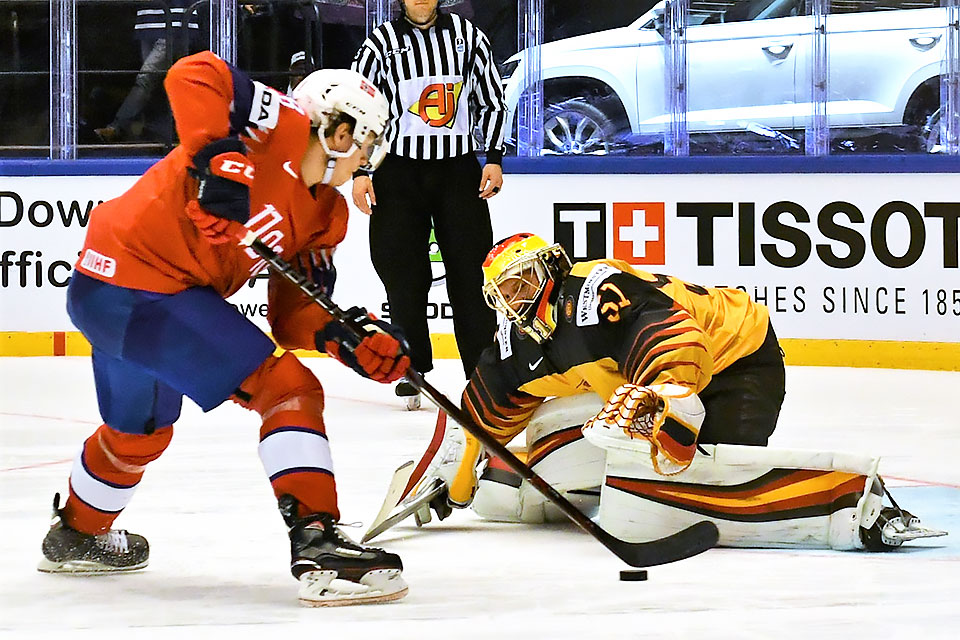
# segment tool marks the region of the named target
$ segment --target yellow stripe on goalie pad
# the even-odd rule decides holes
[[[775,469],[754,480],[743,484],[722,487],[684,484],[663,481],[608,477],[606,485],[649,499],[687,509],[699,507],[711,511],[716,511],[718,516],[741,514],[760,514],[832,505],[845,496],[858,495],[863,492],[866,476],[836,471],[796,470]]]

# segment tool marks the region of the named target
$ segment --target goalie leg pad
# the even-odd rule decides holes
[[[613,535],[632,542],[653,540],[705,519],[715,522],[720,532],[720,546],[826,548],[845,550],[864,548],[860,538],[861,526],[869,527],[879,515],[881,496],[877,479],[878,458],[835,453],[782,450],[735,445],[701,445],[705,453],[697,455],[687,471],[667,478],[654,471],[648,455],[616,449],[608,449],[604,483],[601,493],[599,524]]]
[[[594,490],[599,487],[603,475],[604,451],[584,440],[581,429],[584,422],[598,412],[604,403],[594,394],[580,394],[575,396],[553,399],[542,404],[533,415],[526,429],[527,447],[515,453],[546,481],[582,510],[589,512],[597,507],[598,496]],[[547,521],[562,521],[566,517],[543,497],[537,490],[498,459],[491,458],[481,476],[477,493],[472,506],[477,514],[487,519],[511,522],[540,523]]]

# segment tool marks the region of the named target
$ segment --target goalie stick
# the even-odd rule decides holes
[[[392,478],[381,509],[362,538],[360,543],[366,543],[407,517],[411,514],[420,512],[426,506],[427,519],[423,520],[418,514],[417,519],[418,526],[423,522],[429,522],[429,502],[441,493],[443,485],[432,487],[397,513],[393,513],[394,509],[407,498],[423,477],[430,462],[441,446],[446,426],[446,415],[441,409],[438,413],[434,434],[426,450],[417,465],[412,460],[397,468]]]
[[[718,528],[710,521],[701,521],[667,537],[645,542],[629,542],[617,538],[602,528],[580,511],[562,495],[527,466],[483,428],[473,422],[471,417],[430,384],[421,373],[411,367],[406,373],[408,380],[442,410],[459,423],[491,453],[499,458],[555,505],[578,526],[601,543],[616,556],[632,567],[648,567],[670,563],[699,554],[715,546],[718,540]],[[265,261],[271,269],[291,282],[360,340],[364,333],[355,321],[348,316],[313,283],[260,240],[253,231],[248,231],[239,243],[249,247]]]

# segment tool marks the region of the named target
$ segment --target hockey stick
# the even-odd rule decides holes
[[[426,450],[417,465],[412,460],[400,466],[394,473],[381,509],[362,538],[360,543],[365,543],[404,519],[412,513],[417,513],[426,503],[427,507],[426,514],[429,518],[429,502],[439,494],[435,491],[428,491],[398,513],[393,513],[394,509],[403,502],[422,479],[430,462],[440,448],[446,428],[446,414],[439,410],[434,434]],[[421,524],[421,519],[418,515],[417,523]]]
[[[699,554],[715,546],[718,540],[718,529],[712,522],[702,521],[669,536],[651,541],[631,543],[617,538],[597,525],[484,429],[476,424],[470,416],[425,380],[422,374],[411,367],[406,374],[411,383],[473,436],[492,454],[500,458],[515,472],[527,481],[577,525],[600,542],[619,558],[632,567],[647,567],[670,563]],[[256,237],[253,232],[248,232],[240,243],[249,247],[263,259],[274,271],[299,287],[302,292],[319,305],[359,340],[365,335],[362,329],[321,291],[320,287],[312,282]]]

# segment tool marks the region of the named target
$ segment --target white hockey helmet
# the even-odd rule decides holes
[[[325,151],[330,158],[349,157],[353,152],[340,152],[329,149],[324,136],[325,131],[341,112],[350,116],[356,121],[353,133],[354,141],[367,157],[367,164],[360,168],[369,171],[376,169],[386,154],[384,135],[389,114],[388,104],[382,93],[360,73],[346,69],[321,69],[308,74],[293,90],[292,96],[309,118],[313,126],[318,127],[318,135]]]

